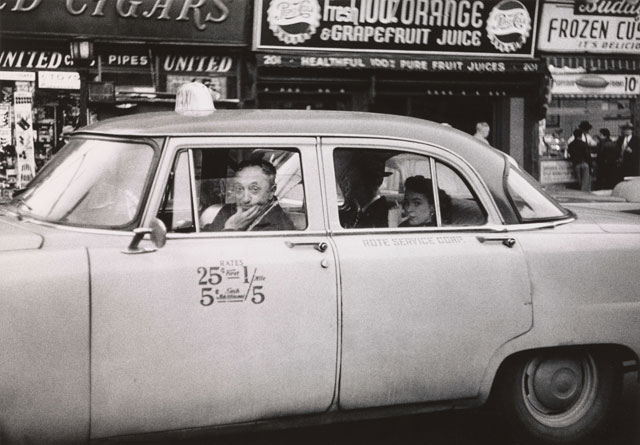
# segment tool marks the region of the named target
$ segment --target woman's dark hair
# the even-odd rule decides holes
[[[411,191],[422,194],[426,197],[431,206],[434,206],[433,197],[433,187],[432,180],[428,179],[421,175],[418,175],[407,178],[404,185],[405,191]],[[451,200],[450,196],[445,191],[438,189],[439,202],[440,206],[442,220],[446,222],[450,219]]]
[[[405,191],[410,190],[425,195],[431,204],[433,200],[433,191],[432,180],[428,179],[421,175],[418,175],[407,178],[404,185]]]
[[[609,138],[610,136],[610,130],[606,128],[602,128],[601,130],[600,128],[600,132],[604,137]]]

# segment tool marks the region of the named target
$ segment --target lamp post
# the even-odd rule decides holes
[[[70,40],[70,53],[72,61],[80,76],[80,101],[79,128],[87,125],[88,86],[89,68],[93,60],[93,41],[85,37],[80,37]]]

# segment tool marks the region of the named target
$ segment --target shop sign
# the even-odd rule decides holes
[[[411,57],[398,55],[390,56],[361,54],[349,56],[337,55],[305,55],[257,54],[258,66],[271,67],[304,68],[351,68],[374,69],[428,72],[491,73],[489,74],[522,72],[533,73],[544,72],[544,64],[537,61],[520,62],[505,60],[491,60],[485,61],[477,60],[426,58]]]
[[[433,0],[256,0],[254,50],[296,50],[439,54],[511,57],[533,56],[538,6],[538,0],[471,0],[455,1]]]
[[[119,0],[115,1],[99,0],[0,0],[0,21],[2,25],[2,33],[17,34],[69,36],[78,35],[109,40],[157,40],[163,43],[194,42],[243,46],[247,44],[246,29],[246,13],[251,10],[251,2],[246,0]]]
[[[80,90],[80,78],[79,73],[68,71],[38,71],[38,88],[55,89],[59,89]]]
[[[73,62],[70,55],[55,51],[25,50],[4,50],[0,52],[0,68],[7,69],[37,69],[54,70],[60,68],[73,68]]]
[[[545,2],[542,13],[538,43],[538,49],[542,51],[557,52],[583,52],[617,54],[632,54],[636,55],[640,53],[640,3],[636,0],[591,0],[593,1],[561,2]]]
[[[567,160],[544,160],[540,162],[540,183],[544,184],[565,183],[571,183],[576,182],[575,174],[573,170],[571,162]]]
[[[234,67],[234,59],[229,56],[192,55],[191,55],[166,55],[162,63],[162,67],[165,72],[181,72],[204,73],[229,73]]]
[[[579,95],[583,96],[596,95],[635,96],[640,94],[640,75],[611,75],[589,74],[552,74],[553,80],[552,95]]]
[[[0,80],[9,81],[26,81],[31,82],[35,81],[35,72],[9,71],[0,71]]]
[[[142,68],[150,67],[149,66],[151,62],[151,55],[131,54],[108,54],[100,56],[101,61],[104,66],[113,67]]]

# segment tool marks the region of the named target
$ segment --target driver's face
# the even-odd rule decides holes
[[[275,187],[269,180],[268,176],[258,167],[253,166],[245,168],[236,174],[234,181],[234,194],[236,199],[236,203],[242,210],[246,210],[254,206],[264,205],[270,202],[274,195]]]

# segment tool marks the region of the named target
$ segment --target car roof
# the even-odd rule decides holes
[[[378,113],[316,110],[279,110],[243,109],[239,110],[217,110],[205,116],[191,116],[171,112],[144,113],[109,119],[85,127],[74,134],[93,134],[124,137],[226,136],[232,135],[265,136],[362,137],[388,138],[424,142],[446,148],[460,156],[473,166],[488,185],[504,216],[509,220],[513,215],[505,216],[504,211],[510,209],[504,191],[502,180],[506,159],[504,154],[463,132],[446,125],[416,118]]]

